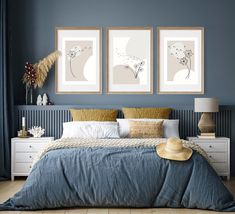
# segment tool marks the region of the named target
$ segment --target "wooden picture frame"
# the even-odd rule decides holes
[[[157,94],[204,94],[204,27],[157,27],[158,41],[158,59]]]
[[[61,51],[61,56],[56,63],[56,73],[55,77],[56,81],[56,94],[102,94],[102,28],[96,27],[56,27],[55,32],[55,46],[57,50]]]
[[[153,31],[152,27],[108,27],[107,30],[107,38],[106,55],[107,59],[106,76],[107,80],[106,81],[107,94],[152,94],[153,92]]]

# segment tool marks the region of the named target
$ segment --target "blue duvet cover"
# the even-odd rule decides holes
[[[190,160],[183,162],[166,160],[159,157],[155,151],[155,147],[147,148],[79,148],[59,149],[48,152],[43,158],[34,165],[33,169],[21,191],[20,191],[0,206],[0,210],[28,210],[47,209],[71,207],[161,207],[182,208],[180,207],[193,208],[208,209],[220,211],[235,211],[235,203],[232,196],[205,158],[196,152],[194,152]]]

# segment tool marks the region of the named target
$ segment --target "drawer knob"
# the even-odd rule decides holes
[[[213,156],[209,155],[210,158],[213,158],[211,157]]]
[[[31,169],[32,167],[30,164],[29,168]]]
[[[209,147],[210,148],[212,148],[211,144]]]
[[[32,148],[31,144],[29,147],[30,148]]]
[[[29,156],[29,158],[32,158],[32,156]]]

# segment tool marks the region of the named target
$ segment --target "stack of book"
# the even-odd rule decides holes
[[[212,139],[216,138],[215,133],[200,133],[202,134],[198,135],[198,138],[207,139]]]

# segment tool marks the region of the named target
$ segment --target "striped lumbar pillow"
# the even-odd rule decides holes
[[[128,121],[129,123],[129,137],[132,138],[162,138],[163,136],[163,120],[159,122],[154,122],[136,121]]]

